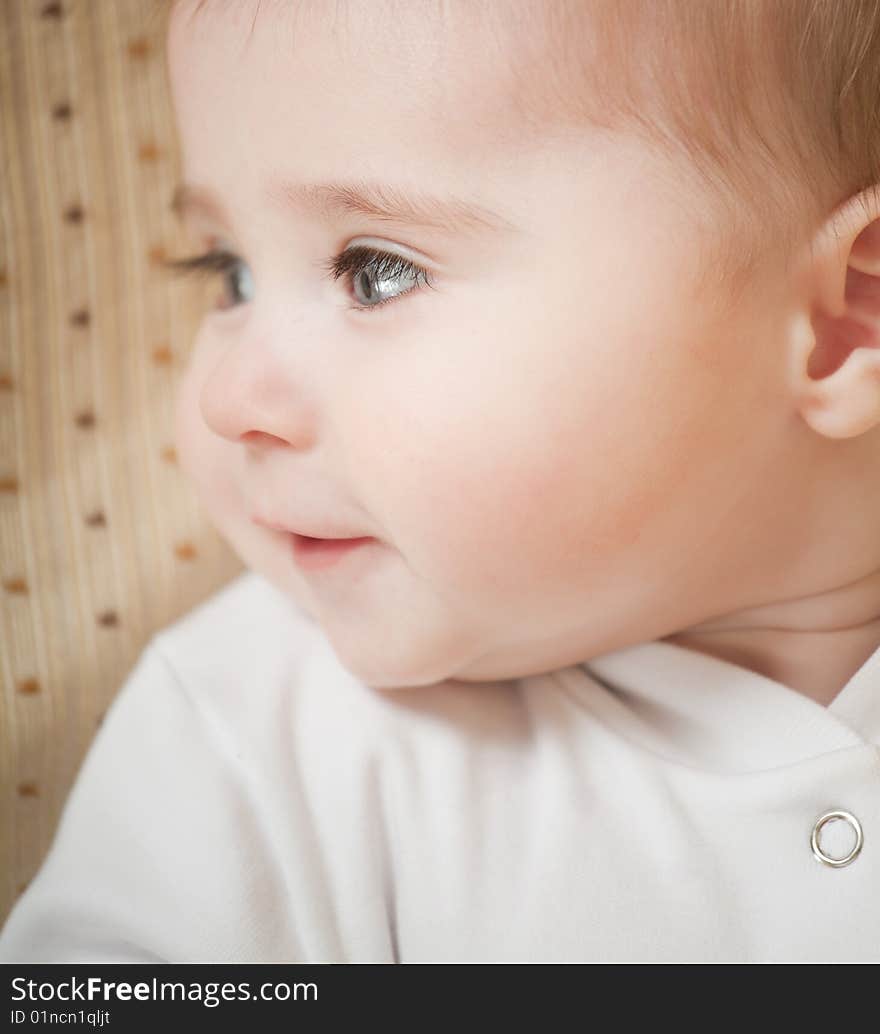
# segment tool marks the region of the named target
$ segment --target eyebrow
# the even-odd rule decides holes
[[[518,229],[509,219],[477,202],[452,196],[442,198],[421,192],[410,192],[382,183],[358,180],[350,182],[308,183],[279,182],[271,185],[266,194],[270,201],[278,207],[290,207],[328,221],[347,215],[360,215],[380,221],[417,226],[451,234],[466,232],[506,232]],[[206,187],[183,183],[173,193],[171,209],[181,220],[194,209],[225,221],[224,207],[217,196]]]

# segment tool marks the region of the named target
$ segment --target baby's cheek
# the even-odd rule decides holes
[[[454,429],[447,428],[420,456],[412,455],[404,479],[398,479],[398,490],[407,492],[398,505],[413,529],[414,552],[434,578],[487,601],[528,592],[555,593],[579,573],[588,574],[635,544],[656,506],[656,485],[643,478],[621,480],[619,465],[611,464],[591,449],[589,430],[543,428],[536,432],[525,426],[519,413],[500,420],[497,411],[489,429],[484,415],[475,414],[471,421],[458,420]]]

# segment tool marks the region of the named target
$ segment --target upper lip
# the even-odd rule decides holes
[[[370,537],[357,534],[352,534],[335,527],[325,526],[321,529],[311,528],[305,531],[302,525],[284,524],[266,519],[258,515],[252,515],[252,521],[257,524],[271,529],[292,534],[296,534],[307,537],[323,539],[338,539],[361,538]]]

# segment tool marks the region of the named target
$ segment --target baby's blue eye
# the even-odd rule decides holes
[[[344,276],[351,279],[353,293],[360,304],[351,307],[358,311],[369,311],[380,307],[416,290],[420,285],[431,286],[426,270],[398,254],[383,252],[357,244],[341,253],[323,266],[335,280]],[[395,281],[402,281],[404,290],[394,290]]]
[[[218,309],[226,309],[253,301],[254,291],[253,278],[248,266],[240,257],[229,251],[221,249],[215,249],[204,254],[184,259],[165,262],[166,268],[175,273],[186,273],[193,272],[206,276],[220,274],[224,282],[223,292],[214,307]]]
[[[344,277],[349,281],[355,297],[361,303],[350,307],[358,311],[371,311],[413,292],[421,285],[433,287],[426,270],[400,255],[355,245],[321,265],[334,280]],[[220,273],[224,282],[224,290],[214,308],[224,309],[246,304],[254,300],[254,283],[250,268],[237,254],[224,249],[215,249],[199,256],[166,262],[166,267],[175,272],[196,272],[207,275]],[[406,289],[393,291],[396,280],[401,280]]]
[[[224,308],[246,303],[253,301],[254,291],[253,277],[249,268],[241,258],[230,253],[226,253],[228,261],[223,268],[223,278],[224,288],[229,290],[229,305],[219,306]]]

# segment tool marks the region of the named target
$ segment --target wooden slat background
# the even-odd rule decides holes
[[[179,170],[164,54],[167,0],[0,0],[0,692],[0,926],[46,854],[68,791],[104,712],[149,637],[239,573],[242,565],[207,522],[176,463],[173,442],[173,394],[195,331],[202,296],[193,286],[169,277],[156,260],[189,253],[168,206]]]

